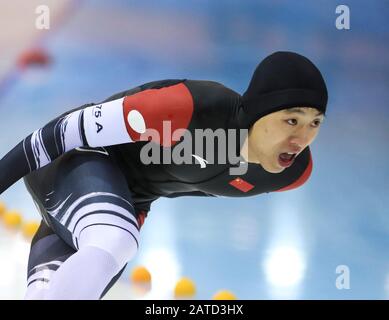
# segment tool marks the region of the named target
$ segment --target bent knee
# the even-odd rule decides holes
[[[116,261],[119,267],[122,267],[134,257],[137,252],[139,244],[139,231],[135,228],[128,230],[122,227],[116,225],[98,224],[90,225],[81,230],[78,237],[79,248],[87,246],[94,246],[106,251],[112,255]]]

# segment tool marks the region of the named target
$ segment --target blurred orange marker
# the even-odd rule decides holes
[[[22,225],[22,232],[25,238],[30,239],[34,236],[37,231],[39,227],[39,223],[38,223],[34,221],[29,221],[31,222],[27,222]]]
[[[6,211],[6,206],[4,202],[0,202],[0,217],[2,217]]]
[[[183,298],[183,299],[192,297],[196,294],[196,290],[195,283],[190,279],[186,277],[182,277],[177,283],[174,290],[174,294],[175,298]]]
[[[133,269],[131,275],[131,280],[135,283],[146,283],[151,281],[151,275],[150,273],[146,268],[142,266],[138,266]]]
[[[231,292],[227,290],[220,290],[214,295],[212,299],[215,300],[235,300],[237,299],[235,295]]]
[[[10,211],[6,211],[3,216],[3,220],[6,227],[11,229],[15,229],[19,228],[22,222],[22,217],[18,210],[11,210]]]

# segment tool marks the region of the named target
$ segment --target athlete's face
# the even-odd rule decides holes
[[[271,173],[277,173],[281,172],[291,165],[296,157],[309,145],[313,142],[317,135],[324,117],[317,109],[306,107],[294,107],[269,114],[256,121],[249,131],[248,140],[248,161],[258,163],[267,171]]]

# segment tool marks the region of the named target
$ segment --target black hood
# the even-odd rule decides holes
[[[240,126],[244,128],[249,128],[260,118],[270,113],[284,109],[297,106],[306,107],[313,107],[321,111],[325,114],[328,97],[326,85],[324,80],[319,70],[310,60],[303,56],[293,52],[275,52],[264,59],[256,68],[249,84],[248,88],[242,97],[242,105],[238,115]]]

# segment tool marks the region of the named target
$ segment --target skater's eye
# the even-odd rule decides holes
[[[296,125],[297,125],[297,119],[289,119],[285,121],[287,122],[285,123],[289,123],[288,124],[293,126]]]
[[[317,119],[317,121],[316,119],[313,123],[313,127],[319,127],[321,125],[322,121],[321,121]]]

